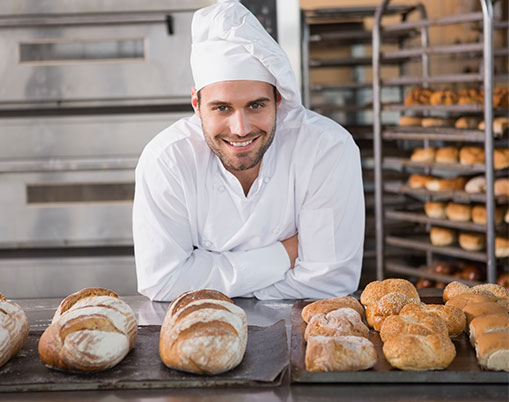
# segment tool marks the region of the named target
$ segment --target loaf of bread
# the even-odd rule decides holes
[[[364,318],[364,309],[357,299],[351,296],[342,296],[344,297],[339,297],[320,300],[316,301],[305,306],[302,310],[301,316],[306,323],[309,323],[314,315],[319,314],[326,314],[334,310],[347,307],[355,310],[359,314],[361,318]]]
[[[480,123],[481,119],[477,117],[460,117],[460,118],[456,120],[455,125],[456,128],[463,129],[476,129]]]
[[[369,337],[369,329],[362,321],[361,317],[357,311],[351,308],[345,307],[334,310],[324,314],[315,314],[311,319],[306,328],[304,335],[306,342],[310,336],[320,335],[327,336],[345,336],[350,335],[354,336]]]
[[[461,309],[452,305],[428,304],[420,303],[422,304],[409,304],[403,307],[399,316],[412,315],[420,317],[420,314],[435,316],[443,320],[446,324],[447,332],[450,337],[456,337],[462,334],[466,326],[466,319],[465,315]]]
[[[497,236],[495,240],[495,254],[497,258],[509,257],[509,239],[506,237],[501,236]]]
[[[473,303],[481,303],[494,302],[496,301],[496,297],[487,291],[486,294],[463,294],[453,297],[446,302],[445,306],[453,306],[458,308],[463,311],[466,306]]]
[[[465,314],[468,326],[473,319],[481,316],[493,314],[498,314],[502,313],[507,312],[507,308],[496,302],[490,301],[491,302],[469,303],[462,309]]]
[[[465,146],[460,149],[459,158],[460,164],[468,165],[479,164],[485,164],[485,153],[483,148],[478,146]]]
[[[464,187],[466,182],[465,178],[461,177],[453,178],[439,178],[435,177],[430,180],[428,180],[425,184],[426,189],[430,191],[436,191],[457,190],[462,190]]]
[[[468,204],[464,204],[449,202],[446,208],[446,214],[449,220],[463,222],[467,222],[471,220],[472,207]]]
[[[28,337],[29,327],[28,321],[25,313],[21,307],[16,303],[7,301],[5,297],[0,292],[0,367],[1,367],[14,356],[19,352]]]
[[[478,335],[475,346],[476,351],[476,355],[480,366],[486,369],[498,371],[509,371],[509,332],[489,332]]]
[[[425,188],[427,183],[434,178],[430,176],[415,174],[413,174],[409,176],[408,185],[412,188],[416,189],[421,188]]]
[[[456,355],[456,351],[454,345],[451,340],[446,334],[436,334],[424,335],[403,334],[388,339],[383,346],[383,353],[389,363],[394,367],[403,370],[421,371],[426,370],[438,370],[447,368],[454,359]]]
[[[369,283],[362,292],[360,297],[360,301],[365,307],[377,301],[387,294],[395,292],[404,294],[407,298],[416,300],[417,302],[421,302],[416,288],[410,281],[399,278],[389,278],[382,281],[373,281]]]
[[[406,105],[425,105],[429,104],[430,97],[433,92],[432,90],[425,88],[419,88],[417,87],[410,90],[405,98],[404,103]]]
[[[455,297],[460,295],[467,294],[482,295],[489,298],[488,301],[495,301],[500,298],[509,298],[509,291],[503,287],[496,284],[482,284],[471,287],[459,282],[455,281],[448,284],[445,288],[443,292],[443,300],[446,302]]]
[[[495,180],[494,185],[494,195],[497,196],[509,196],[509,178],[499,178]]]
[[[431,243],[435,246],[447,246],[452,244],[456,242],[457,236],[456,231],[451,229],[439,227],[432,227],[430,230],[430,239]]]
[[[421,126],[422,117],[410,116],[401,116],[399,120],[399,125],[402,126]]]
[[[366,317],[368,325],[377,331],[379,331],[385,319],[391,315],[398,314],[403,307],[408,304],[420,303],[420,298],[410,298],[403,293],[396,292],[392,292],[386,294],[376,301],[366,306]]]
[[[75,293],[64,299],[59,305],[50,325],[41,336],[38,347],[41,360],[47,367],[67,371],[97,372],[113,367],[121,361],[134,346],[137,330],[136,318],[130,307],[111,290],[100,288],[88,288]]]
[[[469,105],[482,104],[484,101],[484,91],[482,90],[472,88],[468,89],[463,89],[458,92],[458,105]]]
[[[476,194],[480,193],[484,193],[486,190],[486,180],[484,176],[477,176],[468,180],[466,184],[465,185],[464,190],[468,193]]]
[[[430,97],[430,105],[452,105],[457,104],[458,100],[458,94],[450,89],[444,89],[442,90],[437,90],[432,93]]]
[[[410,158],[411,161],[429,163],[434,161],[435,157],[436,148],[432,147],[428,147],[430,148],[418,148],[414,149]]]
[[[446,207],[446,203],[444,202],[438,202],[430,201],[425,203],[424,207],[425,213],[428,217],[436,219],[445,219],[446,217],[446,213],[445,211]]]
[[[505,108],[509,107],[509,92],[508,88],[504,87],[498,87],[493,89],[493,107],[496,108]]]
[[[482,251],[485,247],[486,239],[484,234],[475,232],[463,232],[459,234],[458,241],[462,249],[469,251]]]
[[[440,148],[436,151],[435,156],[435,162],[440,163],[457,163],[458,161],[459,150],[455,147],[450,146],[446,147]]]
[[[478,336],[483,333],[492,332],[509,332],[509,314],[506,312],[501,312],[503,313],[483,315],[473,319],[470,323],[469,328],[469,335],[472,346],[474,346],[476,342]]]
[[[472,207],[472,221],[477,224],[484,225],[487,223],[486,217],[486,210],[485,206],[481,205],[476,205]],[[497,225],[502,223],[504,219],[504,210],[501,208],[495,208],[495,222]]]
[[[305,355],[305,360],[306,370],[311,371],[355,371],[368,369],[374,366],[377,361],[377,355],[376,350],[372,342],[367,338],[356,336],[325,336],[317,335],[308,337]]]
[[[421,126],[424,127],[447,127],[452,125],[452,124],[451,120],[446,118],[430,117],[423,117],[421,121]]]
[[[440,334],[448,336],[447,326],[444,320],[439,317],[435,316],[419,311],[415,311],[409,312],[408,309],[406,314],[392,315],[386,318],[383,323],[380,330],[380,338],[384,343],[392,338],[403,334],[418,335],[423,335]],[[418,306],[414,304],[409,304],[406,306]]]
[[[160,358],[167,367],[187,372],[210,375],[223,373],[239,365],[244,356],[247,344],[247,319],[244,310],[234,304],[232,300],[219,291],[208,289],[184,292],[170,304],[161,327],[159,347]]]
[[[495,171],[496,170],[504,169],[505,168],[509,166],[509,149],[507,148],[499,148],[494,150],[493,161]]]

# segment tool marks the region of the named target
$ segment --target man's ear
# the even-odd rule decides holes
[[[276,108],[278,108],[281,102],[282,98],[280,93],[277,89],[276,92]]]
[[[195,87],[192,87],[192,98],[191,100],[192,106],[196,114],[199,114],[199,110],[198,97],[196,89]]]

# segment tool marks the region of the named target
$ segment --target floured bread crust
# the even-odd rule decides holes
[[[0,293],[0,367],[4,365],[10,358],[17,354],[22,347],[28,336],[29,326],[26,315],[21,307],[17,304],[6,300],[4,296]]]

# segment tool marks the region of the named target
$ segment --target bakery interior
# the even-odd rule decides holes
[[[372,282],[399,277],[411,283],[427,303],[442,303],[443,289],[457,281],[466,289],[493,283],[509,290],[509,2],[502,0],[242,0],[286,51],[301,85],[303,105],[340,123],[351,133],[361,151],[366,210],[363,268],[357,298]],[[154,303],[137,293],[131,222],[135,163],[145,144],[162,129],[191,113],[190,96],[192,77],[187,64],[173,61],[188,59],[191,40],[189,28],[193,12],[214,0],[110,0],[81,2],[65,0],[5,0],[0,3],[0,137],[0,293],[24,308],[30,325],[29,342],[46,330],[61,300],[83,288],[99,287],[113,290],[133,308],[141,332],[162,324],[169,303]],[[420,400],[509,400],[508,374],[479,368],[474,350],[465,337],[450,368],[443,371],[398,371],[385,364],[372,370],[311,374],[294,361],[294,353],[302,344],[303,328],[295,312],[307,305],[302,301],[263,301],[240,299],[234,302],[247,312],[247,324],[262,329],[252,334],[262,344],[273,344],[261,354],[271,365],[252,368],[261,372],[238,377],[169,376],[161,371],[158,359],[143,361],[150,375],[139,377],[137,347],[131,352],[126,373],[108,370],[102,378],[87,376],[69,381],[46,377],[46,368],[37,359],[26,366],[33,378],[16,383],[9,365],[30,354],[26,348],[0,369],[0,400],[97,400],[176,401],[221,400],[262,401],[413,400],[418,393]]]

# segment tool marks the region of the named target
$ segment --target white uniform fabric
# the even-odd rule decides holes
[[[205,14],[212,18],[219,34],[233,42],[249,43],[248,38],[255,36],[250,48],[276,79],[276,85],[283,98],[278,110],[276,135],[272,144],[264,155],[259,173],[247,196],[235,176],[225,169],[221,162],[206,144],[199,119],[196,115],[179,121],[157,135],[144,149],[136,170],[136,188],[133,209],[133,231],[139,292],[153,300],[168,301],[191,289],[214,288],[232,297],[242,296],[263,299],[302,298],[323,298],[345,295],[357,290],[361,270],[364,233],[364,201],[359,151],[350,134],[335,122],[302,107],[296,82],[286,55],[243,6],[235,2],[225,2],[196,12],[198,16]],[[296,233],[299,241],[298,258],[293,269],[282,242]]]

